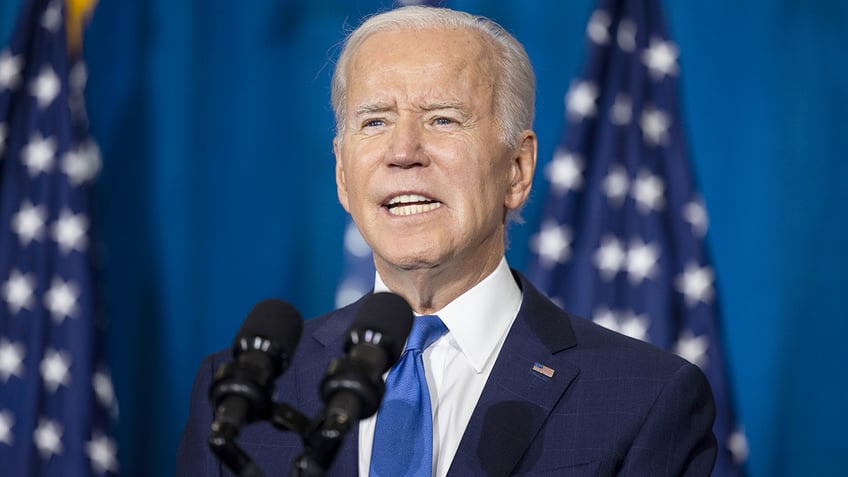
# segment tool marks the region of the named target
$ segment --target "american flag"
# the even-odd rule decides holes
[[[337,287],[335,301],[336,307],[342,307],[355,301],[373,289],[375,274],[375,269],[372,252],[353,221],[349,219],[346,226],[344,237],[344,263],[342,279]]]
[[[678,104],[679,49],[667,33],[657,0],[602,0],[587,24],[589,48],[584,74],[572,82],[565,97],[566,131],[551,160],[543,169],[549,190],[538,233],[531,238],[531,258],[527,273],[535,284],[565,308],[609,328],[675,352],[703,369],[710,381],[718,408],[715,432],[720,445],[714,476],[738,476],[748,451],[743,431],[735,424],[720,343],[714,269],[710,265],[704,243],[708,223],[704,203],[696,189],[689,166]]]
[[[96,144],[88,138],[82,91],[86,75],[82,63],[69,60],[63,0],[29,0],[22,2],[21,14],[10,44],[0,51],[0,280],[0,460],[3,476],[69,476],[116,475],[118,467],[115,442],[111,436],[111,424],[117,411],[110,375],[101,358],[100,323],[95,320],[94,277],[92,259],[91,183],[99,169],[99,153]]]

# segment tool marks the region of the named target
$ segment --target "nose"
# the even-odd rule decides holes
[[[419,166],[425,166],[430,162],[424,151],[424,141],[422,127],[418,122],[409,118],[402,118],[397,121],[394,127],[391,134],[389,147],[386,156],[387,165],[404,169]]]

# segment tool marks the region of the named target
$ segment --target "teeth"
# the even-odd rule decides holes
[[[419,202],[428,202],[432,199],[419,195],[415,194],[405,194],[407,195],[402,195],[395,197],[389,201],[389,205],[400,203]]]
[[[386,205],[390,213],[397,216],[405,216],[427,212],[441,207],[441,203],[431,198],[417,194],[404,194],[392,198]]]
[[[404,216],[422,213],[436,209],[440,207],[442,203],[436,202],[432,203],[406,205],[389,208],[389,212],[393,215]]]

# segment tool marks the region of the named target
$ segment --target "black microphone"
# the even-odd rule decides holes
[[[307,451],[295,461],[294,474],[303,476],[320,475],[329,468],[344,435],[355,421],[369,417],[377,411],[385,391],[385,385],[382,376],[399,358],[411,329],[414,315],[410,305],[399,295],[382,292],[367,297],[360,307],[348,332],[345,347],[346,356],[331,362],[320,388],[321,395],[326,407],[319,420],[313,434],[307,438]]]
[[[383,292],[374,294],[367,298],[360,307],[348,333],[345,349],[347,356],[343,359],[332,362],[321,386],[322,399],[327,403],[326,415],[334,419],[354,421],[372,416],[378,408],[383,395],[385,386],[382,376],[399,358],[410,331],[414,317],[411,307],[403,298],[396,294]]]
[[[209,442],[214,451],[225,453],[242,426],[247,423],[269,418],[273,407],[272,397],[274,381],[288,366],[301,334],[303,323],[300,313],[290,304],[276,299],[268,299],[258,302],[249,313],[237,334],[232,347],[234,360],[219,367],[209,391],[209,398],[216,411]]]

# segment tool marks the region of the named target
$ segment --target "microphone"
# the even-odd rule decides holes
[[[249,313],[237,334],[232,347],[232,352],[234,360],[219,367],[209,391],[209,398],[215,409],[215,418],[212,424],[209,444],[215,452],[227,453],[240,429],[244,424],[269,417],[273,407],[272,397],[274,381],[288,366],[301,334],[303,323],[300,313],[290,304],[276,299],[267,299],[257,303]]]
[[[345,347],[346,357],[332,361],[319,389],[326,406],[313,432],[307,439],[307,450],[295,461],[294,474],[304,476],[321,475],[328,469],[344,435],[355,421],[369,417],[377,411],[385,391],[385,384],[381,376],[399,359],[412,326],[414,315],[410,306],[401,296],[391,293],[382,292],[373,294],[366,298],[360,307],[348,332]]]

